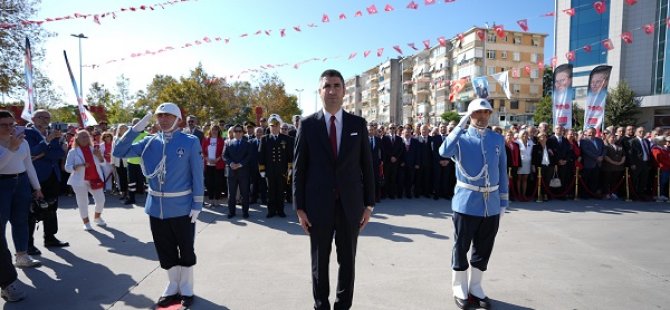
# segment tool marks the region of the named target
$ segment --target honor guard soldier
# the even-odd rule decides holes
[[[187,308],[193,303],[193,267],[196,263],[196,256],[194,250],[195,224],[198,215],[202,210],[204,198],[204,166],[200,141],[196,136],[176,130],[182,118],[180,108],[175,103],[162,103],[155,111],[160,131],[154,135],[148,136],[137,142],[132,142],[148,124],[152,116],[150,112],[122,137],[113,152],[114,156],[121,158],[139,156],[143,175],[148,179],[149,188],[144,211],[149,215],[151,231],[161,267],[167,271],[169,282],[157,304],[160,307],[166,307],[181,301],[182,307]]]
[[[488,101],[477,98],[469,104],[467,113],[441,146],[439,151],[441,156],[452,158],[456,166],[456,186],[454,196],[452,200],[453,220],[455,231],[452,258],[452,289],[456,304],[461,310],[473,306],[488,309],[491,305],[481,286],[483,272],[487,270],[488,262],[492,251],[500,220],[508,204],[508,181],[506,169],[507,162],[503,137],[487,128],[492,109]],[[466,256],[472,245],[473,252],[469,263]],[[471,121],[470,127],[466,129],[467,120]],[[468,265],[472,265],[468,277]]]
[[[268,119],[270,129],[270,133],[262,137],[260,145],[259,164],[259,170],[262,178],[267,179],[268,189],[268,212],[266,217],[270,218],[276,215],[282,217],[286,217],[284,210],[284,192],[292,168],[293,154],[293,145],[292,138],[279,132],[282,121],[279,115],[273,114]]]

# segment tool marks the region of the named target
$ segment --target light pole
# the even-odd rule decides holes
[[[81,33],[77,35],[76,34],[72,34],[70,35],[79,39],[79,56],[80,74],[80,78],[79,82],[80,90],[79,88],[80,93],[79,94],[82,99],[83,97],[83,87],[82,70],[83,66],[82,59],[82,52],[81,39],[85,39],[89,38],[87,37],[82,33]]]
[[[298,92],[298,106],[301,107],[301,102],[302,104],[301,97],[301,93],[305,90],[303,89],[295,89],[296,92]]]

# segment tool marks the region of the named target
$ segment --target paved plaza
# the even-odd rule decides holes
[[[484,287],[496,309],[670,309],[670,224],[670,203],[644,203],[615,201],[583,200],[536,203],[514,203],[503,218],[489,269],[485,274]],[[110,196],[103,216],[110,226],[84,232],[72,196],[61,199],[59,238],[72,244],[69,248],[47,250],[38,242],[44,267],[18,271],[29,298],[19,303],[7,304],[0,300],[3,309],[146,309],[151,307],[164,288],[167,274],[159,268],[149,229],[148,219],[140,206],[122,206],[116,196]],[[196,300],[193,309],[310,309],[312,304],[310,278],[309,241],[297,223],[295,213],[291,211],[288,218],[265,219],[265,209],[254,205],[248,221],[241,218],[225,219],[225,208],[205,209],[197,223],[195,283]],[[452,242],[451,208],[447,200],[415,199],[411,200],[386,200],[377,206],[371,222],[359,239],[354,309],[455,309],[450,288],[450,258]],[[336,265],[334,252],[331,261],[331,302],[334,298]]]

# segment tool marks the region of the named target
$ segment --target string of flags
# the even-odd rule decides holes
[[[168,6],[188,2],[193,2],[198,0],[172,0],[168,1],[146,5],[132,6],[119,8],[118,10],[99,13],[90,13],[84,14],[76,12],[73,14],[55,17],[51,17],[41,20],[23,20],[18,23],[8,23],[6,22],[0,23],[0,29],[10,29],[34,25],[40,26],[45,23],[64,21],[68,20],[85,19],[92,18],[93,22],[99,25],[103,19],[108,18],[116,19],[118,14],[129,13],[133,13],[145,11],[153,11],[159,8],[164,9]]]

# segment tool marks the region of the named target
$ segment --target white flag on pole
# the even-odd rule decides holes
[[[509,86],[509,71],[510,70],[491,75],[501,86],[506,95],[507,99],[511,99],[511,94]]]

